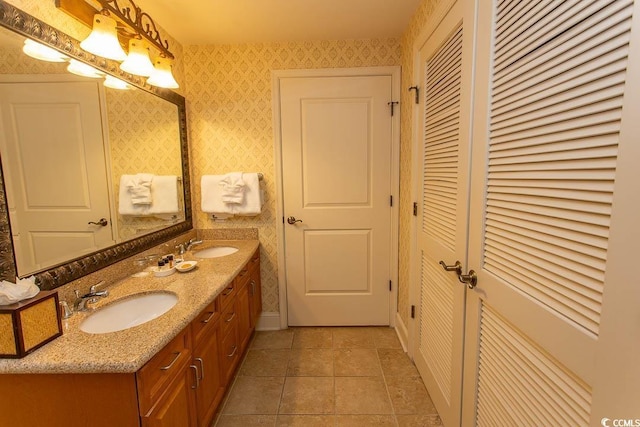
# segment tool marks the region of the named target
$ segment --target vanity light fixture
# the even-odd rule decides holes
[[[170,59],[161,55],[156,58],[154,71],[151,75],[147,80],[147,83],[159,87],[173,89],[178,88],[179,86],[172,74],[171,67]]]
[[[25,39],[23,48],[23,52],[27,55],[33,58],[40,60],[51,62],[67,62],[70,58],[66,55],[59,52],[54,49],[49,47],[30,39]]]
[[[127,57],[124,62],[120,65],[120,69],[131,74],[144,77],[149,77],[154,71],[154,66],[149,57],[149,49],[147,43],[139,37],[137,38],[132,38],[129,42],[129,52]]]
[[[128,90],[132,87],[131,86],[122,80],[119,79],[110,75],[106,75],[105,77],[104,86],[109,88],[121,90]]]
[[[67,65],[67,70],[72,73],[80,76],[94,78],[100,78],[104,76],[104,74],[96,69],[84,63],[78,61],[74,59],[71,59],[68,66]]]
[[[118,61],[123,61],[127,58],[127,54],[122,48],[118,39],[117,30],[117,24],[115,20],[108,15],[108,11],[104,13],[94,14],[93,27],[92,31],[88,37],[80,43],[81,48],[89,52],[102,57]]]

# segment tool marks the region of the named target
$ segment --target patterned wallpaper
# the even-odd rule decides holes
[[[411,174],[412,166],[412,143],[414,92],[402,91],[401,105],[401,126],[400,181],[399,260],[398,312],[404,324],[408,326],[410,318],[410,310],[409,291],[411,275],[410,270],[410,252],[412,213],[412,205],[414,201],[411,196],[412,190]],[[402,63],[402,88],[407,88],[414,85],[413,73],[414,65],[413,51],[416,40],[425,27],[426,22],[434,11],[440,0],[422,0],[401,39]]]
[[[195,226],[200,229],[236,227],[258,227],[262,247],[261,264],[264,312],[279,312],[278,303],[276,213],[274,142],[272,122],[271,71],[281,69],[330,68],[400,65],[400,45],[398,39],[373,39],[369,40],[353,40],[202,46],[185,46],[184,57],[187,83],[186,94],[190,136]],[[200,179],[203,174],[222,174],[233,171],[262,172],[265,178],[262,184],[266,194],[266,202],[262,214],[256,217],[232,218],[223,223],[216,223],[200,210]]]

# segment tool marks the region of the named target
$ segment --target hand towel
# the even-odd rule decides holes
[[[201,179],[201,208],[204,213],[212,213],[216,215],[227,215],[232,216],[233,212],[232,207],[235,205],[222,202],[222,188],[220,184],[222,179],[224,179],[226,175],[203,175]]]
[[[165,176],[155,176],[151,183],[152,202],[149,208],[148,214],[164,214],[180,212],[178,193],[178,177],[174,175],[167,175]]]
[[[245,183],[243,179],[243,172],[234,172],[226,174],[220,181],[221,191],[221,198],[224,203],[230,204],[240,204],[244,202]]]
[[[150,208],[150,204],[140,204],[134,205],[131,196],[128,185],[132,180],[136,180],[136,175],[122,175],[120,179],[118,206],[118,212],[122,215],[132,215],[139,216],[148,214]]]
[[[148,205],[152,203],[151,184],[152,186],[153,174],[141,173],[133,176],[127,184],[131,199],[131,203],[134,205]]]
[[[232,205],[234,214],[245,216],[254,216],[261,213],[262,203],[261,191],[259,181],[258,173],[243,173],[242,178],[246,185],[243,203]]]

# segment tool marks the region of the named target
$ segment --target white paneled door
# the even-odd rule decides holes
[[[417,335],[414,340],[413,358],[445,425],[459,425],[461,412],[465,285],[459,282],[456,269],[460,272],[467,267],[466,253],[468,212],[468,178],[469,174],[471,83],[472,78],[473,8],[461,0],[455,3],[429,36],[419,52],[421,85],[424,95],[420,106],[422,119],[420,180],[421,206],[418,217],[418,241],[415,259],[419,260],[420,288],[417,310]]]
[[[559,426],[638,425],[638,403],[637,364],[629,362],[632,352],[639,352],[637,282],[632,288],[622,276],[621,262],[637,249],[638,226],[628,221],[635,209],[627,201],[640,176],[628,156],[637,155],[637,87],[629,70],[637,70],[638,57],[631,56],[634,47],[632,17],[639,9],[630,1],[486,1],[480,1],[472,163],[469,264],[478,274],[478,287],[467,292],[463,425]],[[612,422],[631,419],[631,424]]]
[[[284,226],[288,315],[288,323],[292,326],[328,325],[388,325],[390,321],[391,239],[392,208],[390,203],[392,159],[392,118],[388,103],[392,101],[392,77],[388,75],[288,78],[280,78],[280,90],[284,213],[286,220]]]
[[[110,211],[101,114],[97,82],[59,82],[55,83],[14,83],[0,84],[0,109],[1,119],[0,146],[2,150],[2,163],[7,183],[7,195],[18,270],[20,274],[36,271],[73,257],[78,257],[113,244],[111,225],[103,226],[89,223],[105,218],[110,222]]]

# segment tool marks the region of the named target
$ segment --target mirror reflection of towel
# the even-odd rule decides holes
[[[145,173],[141,173],[132,176],[128,179],[127,186],[130,196],[131,203],[134,205],[150,205],[152,202],[152,198],[151,187],[154,175]]]

